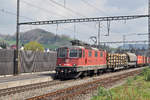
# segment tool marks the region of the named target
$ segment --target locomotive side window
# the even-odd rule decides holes
[[[103,57],[103,52],[100,52],[100,57]]]
[[[82,55],[82,49],[79,49],[79,56],[81,59]]]
[[[90,57],[92,56],[92,52],[90,50],[88,53],[89,58]]]
[[[85,57],[85,50],[83,50],[83,57]]]
[[[59,58],[63,58],[67,57],[67,49],[65,48],[59,48],[57,51],[57,55]]]
[[[69,57],[78,57],[78,50],[76,49],[70,49]]]
[[[98,55],[98,52],[96,50],[95,52],[95,57],[99,56]]]

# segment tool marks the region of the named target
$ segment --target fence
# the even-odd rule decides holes
[[[57,58],[56,52],[50,51],[52,52],[45,53],[41,52],[25,51],[20,51],[19,54],[19,73],[28,73],[35,72],[50,71],[54,70],[56,65],[56,56]],[[0,52],[0,75],[9,75],[14,74],[15,67],[14,66],[14,50],[7,50],[1,49]]]
[[[0,52],[0,75],[9,75],[14,73],[14,50],[7,50],[1,49]]]

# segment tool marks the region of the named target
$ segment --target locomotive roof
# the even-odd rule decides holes
[[[94,47],[88,48],[87,48],[83,46],[67,46],[65,47],[59,47],[62,48],[67,48],[71,49],[75,48],[84,49],[88,49],[92,50],[99,51],[99,49],[97,48],[92,48]],[[100,50],[100,51],[101,51],[102,50]]]
[[[92,49],[98,51],[100,49],[96,48],[93,48],[92,46]]]
[[[85,47],[81,46],[70,46],[67,48],[74,48],[85,49]]]
[[[86,49],[82,46],[66,46],[64,47],[59,47],[62,48],[67,48],[72,49],[70,48],[75,48]]]

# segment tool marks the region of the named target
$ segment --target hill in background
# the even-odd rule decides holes
[[[53,33],[46,31],[42,29],[34,29],[26,32],[22,32],[20,35],[20,44],[25,44],[31,41],[36,41],[43,45],[46,48],[50,48],[52,49],[62,46],[70,45],[70,40],[72,39],[68,36],[64,35],[56,35]],[[15,44],[15,35],[11,36],[12,35],[0,35],[1,39],[1,40],[5,40],[8,44],[13,45],[11,44]]]

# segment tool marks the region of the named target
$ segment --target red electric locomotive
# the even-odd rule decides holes
[[[110,54],[103,50],[100,50],[96,48],[94,48],[89,45],[78,40],[73,40],[75,41],[70,41],[72,42],[72,46],[62,47],[57,49],[57,58],[56,77],[59,78],[77,78],[80,76],[92,75],[95,73],[96,73],[107,70],[111,70],[113,71],[117,69],[130,68],[134,67],[143,66],[149,63],[149,58],[147,57],[137,55],[137,56],[133,53],[128,53],[120,54],[114,53],[116,54]]]
[[[63,47],[57,49],[57,63],[56,72],[56,76],[60,78],[65,77],[74,77],[76,78],[82,74],[87,73],[91,74],[94,73],[95,70],[105,69],[107,67],[106,62],[106,51],[98,50],[97,48],[93,48],[82,42],[81,44],[80,41],[74,40],[76,41],[72,41],[73,46]]]

